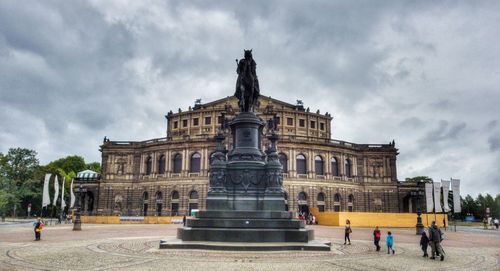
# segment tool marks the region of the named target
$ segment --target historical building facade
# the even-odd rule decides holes
[[[238,113],[237,99],[232,96],[209,103],[197,103],[186,111],[170,112],[165,116],[168,122],[165,137],[143,141],[113,141],[106,138],[101,146],[102,158],[101,178],[76,180],[86,186],[88,191],[84,196],[84,212],[100,215],[124,215],[129,216],[187,214],[192,209],[204,209],[207,194],[210,157],[215,149],[214,136],[220,128],[225,133],[227,149],[231,149],[233,139],[223,124]],[[284,187],[286,191],[287,208],[292,211],[304,211],[311,207],[315,207],[322,211],[412,212],[417,212],[417,206],[423,205],[422,188],[416,185],[398,182],[396,166],[397,149],[394,142],[387,144],[358,144],[332,139],[332,116],[328,113],[312,112],[299,101],[294,105],[261,95],[256,114],[262,119],[268,121],[272,119],[277,125],[279,155],[284,171]],[[263,145],[269,144],[265,139]]]

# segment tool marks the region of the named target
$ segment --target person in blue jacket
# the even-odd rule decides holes
[[[389,255],[391,250],[392,250],[392,254],[395,254],[395,252],[393,248],[393,242],[394,244],[393,237],[393,236],[391,232],[389,231],[387,236],[386,239],[386,244],[388,249],[388,253]]]

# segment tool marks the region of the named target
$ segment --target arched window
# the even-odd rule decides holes
[[[165,164],[166,166],[165,160],[166,162],[165,157],[165,155],[161,155],[159,159],[158,160],[158,174],[165,174]]]
[[[283,172],[286,173],[288,172],[288,160],[287,156],[283,153],[280,153],[279,156],[279,160],[283,168]]]
[[[143,194],[143,201],[148,201],[149,200],[149,196],[148,192],[145,191]]]
[[[171,198],[173,200],[178,200],[179,198],[179,192],[174,190],[172,193]]]
[[[146,158],[145,167],[145,173],[146,175],[150,175],[152,170],[152,160],[151,156],[149,156]]]
[[[351,193],[348,197],[348,212],[352,212],[353,211],[354,201],[354,197]]]
[[[319,202],[323,202],[325,201],[325,197],[324,193],[319,193],[317,196],[317,201]]]
[[[306,157],[302,154],[298,154],[296,158],[297,174],[307,174],[307,172]]]
[[[198,192],[196,191],[191,191],[189,197],[191,199],[198,199]]]
[[[331,170],[332,176],[339,176],[339,173],[338,162],[337,158],[333,157],[331,160]]]
[[[191,155],[190,164],[190,172],[192,173],[196,173],[200,172],[201,155],[197,152]]]
[[[173,215],[177,215],[179,210],[179,192],[174,190],[171,194],[171,214]]]
[[[307,194],[304,192],[300,192],[298,195],[298,200],[301,201],[307,201]]]
[[[352,178],[352,165],[350,159],[346,159],[345,162],[345,176],[350,178],[351,176]]]
[[[175,155],[173,159],[173,173],[181,173],[182,167],[182,155],[178,153]]]
[[[189,215],[191,215],[192,210],[197,210],[198,208],[198,192],[194,190],[190,192],[189,197],[189,206],[188,204],[189,210]]]
[[[162,194],[160,191],[157,191],[155,196],[156,200],[156,214],[157,216],[161,216],[162,208],[162,201],[163,203],[162,197],[163,199]]]
[[[324,171],[323,158],[319,155],[315,157],[315,171],[316,175],[324,175]]]
[[[318,192],[317,199],[317,203],[319,212],[324,212],[325,210],[325,194],[321,192],[319,194]]]
[[[340,209],[341,195],[338,193],[337,192],[334,196],[334,211],[339,212],[340,212],[341,208]]]

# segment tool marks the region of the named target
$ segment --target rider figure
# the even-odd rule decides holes
[[[243,82],[242,77],[245,76],[246,69],[250,68],[250,72],[253,78],[253,91],[250,92],[253,93],[253,104],[247,106],[249,110],[256,102],[258,96],[259,96],[260,92],[258,80],[256,72],[256,63],[253,59],[252,54],[252,50],[245,50],[245,55],[244,53],[245,58],[240,60],[237,67],[238,78],[237,82],[235,95],[240,101],[245,98],[240,87]],[[246,104],[250,101],[245,101]]]

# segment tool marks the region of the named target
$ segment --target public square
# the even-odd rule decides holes
[[[48,226],[44,228],[41,242],[34,242],[33,230],[29,222],[23,224],[0,224],[0,270],[228,270],[454,270],[499,270],[500,244],[500,233],[493,230],[484,231],[477,228],[460,227],[456,232],[446,231],[443,246],[447,256],[443,262],[423,258],[418,244],[420,239],[411,228],[391,229],[395,237],[395,255],[387,255],[384,240],[388,229],[383,228],[382,252],[375,252],[371,238],[373,229],[363,228],[353,228],[352,245],[343,245],[343,227],[312,226],[318,239],[332,240],[332,252],[304,252],[290,251],[268,252],[238,252],[194,250],[162,250],[158,248],[159,240],[168,236],[174,236],[179,225],[152,225],[138,224],[132,225],[84,224],[82,232],[74,232],[71,225]]]

